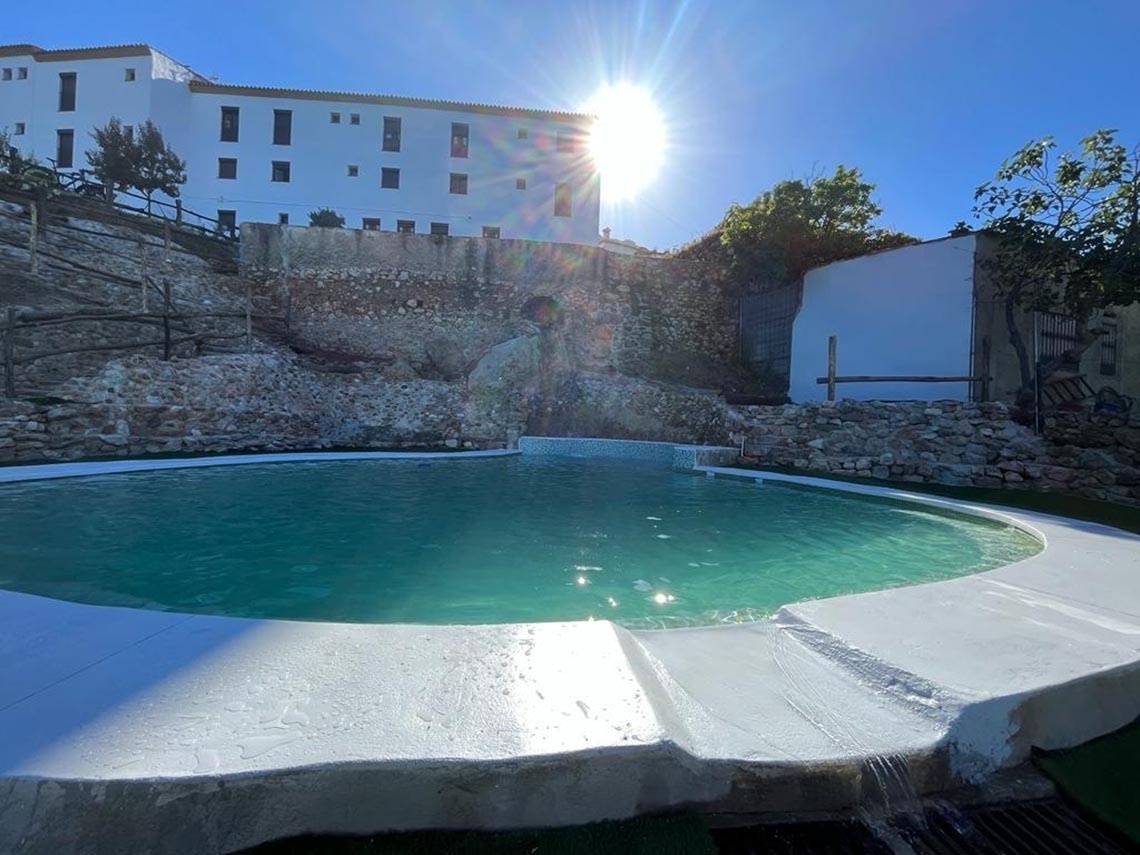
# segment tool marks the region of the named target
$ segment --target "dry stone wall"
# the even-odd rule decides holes
[[[1042,435],[1011,420],[1008,408],[1002,403],[841,401],[808,405],[737,408],[731,440],[763,464],[821,473],[832,473],[881,479],[987,487],[1032,488],[1140,506],[1140,427],[1089,415],[1063,413],[1047,418]]]

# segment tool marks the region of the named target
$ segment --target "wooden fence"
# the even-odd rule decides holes
[[[836,401],[836,385],[842,383],[866,383],[889,382],[924,383],[964,382],[980,384],[978,400],[986,402],[989,398],[989,387],[991,380],[991,342],[989,336],[983,336],[981,343],[980,370],[979,375],[951,376],[909,375],[837,375],[837,336],[833,335],[828,338],[828,376],[816,378],[816,384],[827,384],[827,401]]]

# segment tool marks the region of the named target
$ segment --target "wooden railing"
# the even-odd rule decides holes
[[[986,402],[989,398],[991,350],[991,342],[989,336],[983,336],[981,344],[980,373],[976,375],[948,376],[914,375],[837,375],[837,336],[833,335],[828,338],[828,376],[816,378],[816,384],[827,384],[827,401],[836,401],[836,385],[842,383],[865,383],[888,382],[926,383],[964,382],[981,384],[978,399]]]

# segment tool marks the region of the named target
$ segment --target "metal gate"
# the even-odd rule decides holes
[[[793,321],[800,307],[802,298],[802,285],[798,283],[742,295],[740,302],[740,360],[754,370],[774,392],[786,393],[790,382],[790,364]]]

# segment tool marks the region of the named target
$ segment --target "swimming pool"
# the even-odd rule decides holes
[[[608,619],[636,628],[738,622],[763,617],[784,603],[950,578],[1006,565],[1040,551],[1041,542],[1008,525],[850,495],[696,476],[658,464],[621,460],[509,457],[480,460],[357,460],[214,467],[17,483],[0,486],[0,511],[8,532],[0,546],[0,588],[87,603],[208,614],[345,622],[460,624]]]

